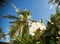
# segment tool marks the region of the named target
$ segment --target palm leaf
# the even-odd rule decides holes
[[[22,36],[24,29],[23,28],[25,24],[26,23],[28,18],[26,18],[30,15],[31,15],[30,11],[26,10],[22,12],[19,10],[17,9],[19,8],[15,8],[17,7],[13,4],[14,9],[15,9],[18,14],[18,17],[11,15],[7,15],[2,17],[4,18],[15,19],[14,21],[10,21],[9,23],[11,23],[10,30],[9,34],[11,39],[15,38],[17,34],[18,33],[19,33],[21,37],[22,37]],[[24,19],[20,16],[21,15],[23,15]],[[24,21],[21,20],[22,18],[23,20]]]
[[[10,27],[10,35],[9,33],[10,37],[10,38],[14,38],[17,34],[18,33],[20,32],[20,27],[21,29],[20,25],[21,26],[19,22],[14,23],[16,22],[13,23],[15,24]],[[12,35],[12,33],[13,33],[13,34]]]
[[[14,19],[18,19],[18,17],[11,15],[6,15],[2,17],[5,18]]]
[[[15,24],[20,21],[15,20],[17,21],[11,21],[8,23]]]
[[[12,2],[12,5],[15,10],[18,14],[21,14],[21,12],[19,8],[17,8]]]
[[[19,27],[15,26],[11,26],[10,33],[9,31],[10,38],[14,38],[16,35],[17,30],[15,30]]]
[[[8,1],[6,0],[0,0],[0,6],[3,7],[9,3],[9,0]]]

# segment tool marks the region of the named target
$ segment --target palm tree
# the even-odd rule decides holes
[[[1,26],[0,29],[0,40],[5,39],[5,36],[4,31],[3,33]]]
[[[21,11],[17,8],[16,7],[14,4],[12,4],[14,8],[18,14],[18,16],[8,15],[2,17],[7,18],[14,20],[9,22],[10,23],[11,23],[10,29],[10,33],[8,34],[10,34],[10,38],[14,39],[12,38],[16,37],[16,36],[18,32],[21,38],[24,31],[24,29],[23,29],[26,24],[28,20],[29,16],[31,16],[31,15],[30,11],[29,11],[25,9],[23,12]]]

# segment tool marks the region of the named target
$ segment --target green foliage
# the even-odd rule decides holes
[[[41,31],[39,28],[35,33],[35,36],[32,36],[28,34],[25,32],[23,36],[21,41],[18,42],[18,44],[60,44],[60,33],[59,35],[60,31],[60,14],[53,14],[53,16],[52,14],[49,22],[48,20],[47,26],[48,26],[46,30],[44,31],[45,30]],[[13,40],[13,44],[15,44],[15,42],[14,41],[18,40],[16,39],[14,40]],[[17,37],[19,38],[21,37]],[[51,21],[51,22],[50,23],[50,21]],[[26,27],[26,29],[27,29],[27,28]],[[27,37],[27,35],[28,35],[28,36]],[[21,39],[19,39],[19,40],[20,40]]]
[[[12,44],[43,44],[43,42],[41,38],[39,37],[41,36],[36,35],[38,36],[34,36],[28,35],[27,37],[27,33],[25,33],[22,38],[22,40],[19,39],[21,39],[20,36],[17,36],[15,39],[15,41],[14,39]],[[39,33],[38,31],[37,33]]]
[[[59,31],[60,31],[60,14],[57,13],[57,14],[52,14],[50,20],[51,22],[48,22],[48,25],[47,25],[48,26],[48,32],[50,32],[51,33],[51,37],[50,38],[51,38],[51,41],[50,42],[51,42],[51,44],[59,44],[60,43],[60,41],[59,41],[60,39],[59,39],[59,36],[60,36],[59,34]],[[51,37],[52,37],[52,38]],[[53,42],[54,41],[54,42]]]
[[[10,22],[12,24],[10,28],[10,32],[9,35],[10,35],[12,42],[12,44],[60,44],[60,14],[59,13],[53,14],[51,16],[49,20],[47,21],[46,30],[41,30],[40,28],[36,30],[35,32],[32,32],[36,34],[33,36],[29,34],[29,25],[28,25],[28,21],[32,22],[32,21],[35,23],[36,21],[31,20],[31,21],[28,18],[29,15],[31,15],[30,11],[27,10],[25,10],[22,12],[22,11],[18,10],[18,8],[15,7],[15,5],[12,6],[15,8],[16,11],[18,13],[18,17],[17,16],[7,15],[7,16],[3,16],[4,18],[14,19],[15,20]],[[54,3],[58,3],[58,2],[60,3],[59,0],[57,1],[57,0],[55,0],[55,2],[53,2],[54,0],[50,0],[49,2],[53,2],[53,5]],[[42,21],[42,18],[40,22],[43,25],[42,23],[43,21]],[[37,24],[35,24],[33,26],[35,25],[36,27],[38,26]],[[30,26],[31,27],[31,25]],[[42,27],[43,28],[43,26]],[[32,29],[33,30],[33,28]],[[32,24],[32,23],[31,23]],[[40,25],[39,25],[40,26]],[[35,28],[35,27],[34,27]],[[13,34],[12,34],[13,33]]]

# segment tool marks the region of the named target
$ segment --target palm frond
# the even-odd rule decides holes
[[[6,15],[2,17],[5,18],[14,19],[18,19],[18,17],[11,15]]]
[[[13,7],[18,14],[22,14],[21,13],[20,9],[16,7],[13,3],[11,3]]]
[[[19,29],[18,29],[20,25],[21,24],[16,24],[18,23],[15,24],[11,26],[9,36],[10,34],[10,38],[14,38],[17,34],[18,31],[19,33]]]
[[[8,1],[6,0],[0,0],[0,6],[3,7],[9,3],[9,0]]]
[[[19,21],[11,21],[8,23],[14,24],[18,22]]]
[[[17,30],[14,29],[14,26],[12,26],[10,32],[9,31],[10,38],[14,38],[15,35]]]

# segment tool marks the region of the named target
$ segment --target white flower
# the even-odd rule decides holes
[[[29,29],[29,34],[33,36],[36,34],[34,32],[36,31],[32,28]]]
[[[33,22],[31,25],[30,29],[29,27],[29,34],[33,35],[31,36],[35,35],[34,31],[35,33],[37,29],[44,30],[46,29],[46,26],[42,23],[38,22]]]
[[[34,22],[33,22],[30,28],[29,29],[29,35],[30,33],[33,37],[35,34],[34,32],[38,29],[38,24]]]
[[[46,30],[46,26],[42,23],[41,22],[40,30]]]
[[[33,22],[31,26],[33,29],[38,29],[41,25],[41,23],[37,22]]]

